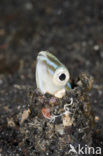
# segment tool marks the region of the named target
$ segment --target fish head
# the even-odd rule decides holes
[[[37,57],[36,72],[36,81],[37,87],[43,94],[48,93],[52,95],[57,95],[55,94],[63,89],[65,92],[65,87],[70,78],[70,75],[68,70],[55,56],[50,53],[46,51],[42,51],[41,53],[40,51]]]

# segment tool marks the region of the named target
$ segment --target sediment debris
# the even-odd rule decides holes
[[[94,117],[91,108],[88,96],[88,91],[91,89],[93,81],[92,77],[89,76],[85,74],[81,74],[77,81],[75,81],[75,87],[71,90],[67,92],[65,96],[61,99],[52,96],[48,94],[44,95],[41,94],[37,89],[33,91],[30,91],[29,97],[30,99],[30,105],[29,107],[31,111],[28,121],[27,120],[28,124],[26,123],[23,124],[23,129],[28,130],[26,134],[25,133],[25,138],[28,138],[29,142],[33,142],[32,146],[36,148],[34,149],[40,153],[38,154],[42,153],[50,155],[50,154],[59,155],[68,155],[75,154],[71,152],[69,154],[70,146],[71,144],[76,150],[79,143],[82,146],[86,145],[90,146],[92,143],[92,132],[94,125]],[[29,123],[29,127],[27,126]]]
[[[14,112],[10,117],[9,115],[6,122],[2,124],[2,126],[0,129],[0,143],[2,151],[1,153],[5,154],[5,150],[8,155],[12,152],[15,154],[21,154],[33,156],[36,155],[54,155],[60,156],[64,155],[73,156],[78,154],[72,151],[71,148],[74,147],[77,151],[79,143],[82,147],[86,145],[90,146],[92,143],[92,134],[94,126],[94,117],[91,109],[90,102],[88,97],[88,93],[92,87],[93,79],[89,76],[85,74],[81,74],[77,80],[72,81],[72,88],[74,89],[69,90],[63,98],[58,98],[54,96],[47,94],[43,95],[36,89],[30,88],[28,92],[28,98],[26,97],[24,98],[28,99],[24,106],[19,108],[18,112]]]

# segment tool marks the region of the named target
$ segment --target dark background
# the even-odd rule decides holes
[[[49,0],[11,0],[0,0],[0,105],[1,125],[5,118],[7,119],[9,115],[18,110],[18,105],[25,105],[25,96],[26,98],[25,88],[33,86],[36,87],[35,82],[35,71],[36,57],[39,51],[43,50],[47,50],[51,52],[55,55],[66,65],[70,72],[72,78],[75,78],[82,72],[88,73],[94,77],[94,84],[92,90],[89,94],[93,110],[95,114],[100,117],[98,123],[101,127],[103,124],[103,1],[101,0]]]

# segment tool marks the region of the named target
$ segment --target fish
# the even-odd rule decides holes
[[[64,65],[51,53],[47,51],[42,51],[38,53],[36,65],[36,83],[37,87],[42,94],[46,94],[47,93],[54,96],[58,98],[62,98],[65,94],[67,89],[68,90],[71,89],[70,78],[70,74],[68,70],[65,65]]]

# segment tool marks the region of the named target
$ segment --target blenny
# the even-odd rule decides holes
[[[40,52],[39,52],[37,57],[36,72],[36,83],[37,87],[40,91],[43,94],[48,93],[55,96],[56,97],[61,98],[65,95],[66,89],[71,89],[71,85],[69,81],[70,79],[70,75],[68,70],[55,56],[50,53],[46,51],[42,51]]]

